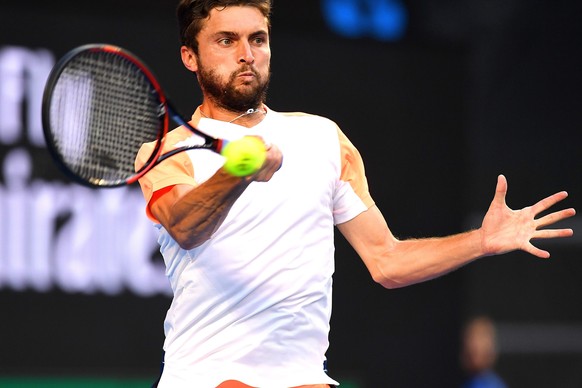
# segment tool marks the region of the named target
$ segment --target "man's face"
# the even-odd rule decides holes
[[[246,6],[231,6],[224,9],[213,9],[198,36],[199,51],[196,58],[198,79],[205,96],[221,107],[236,112],[242,112],[252,108],[256,108],[264,101],[270,77],[270,52],[267,20],[257,8]]]

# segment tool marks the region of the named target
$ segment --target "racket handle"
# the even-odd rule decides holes
[[[165,100],[165,105],[168,114],[174,122],[187,128],[194,133],[204,138],[208,144],[209,141],[211,144],[209,148],[217,153],[221,154],[228,141],[223,139],[219,139],[211,137],[200,131],[184,119],[170,103],[169,100]],[[161,108],[164,109],[164,107]]]

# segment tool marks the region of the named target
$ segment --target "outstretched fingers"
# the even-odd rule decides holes
[[[536,239],[545,238],[543,239],[553,238],[569,237],[573,235],[573,230],[568,228],[554,229],[540,229],[542,228],[551,225],[575,215],[576,211],[572,208],[568,208],[553,212],[543,216],[536,220],[536,231],[532,237]],[[559,192],[544,199],[535,204],[531,209],[534,214],[538,214],[548,209],[564,199],[569,195],[564,190],[563,192]]]
[[[547,251],[536,247],[532,244],[531,243],[527,243],[525,247],[522,249],[528,253],[540,258],[546,259],[550,257],[550,253]]]
[[[565,209],[548,214],[536,220],[537,226],[539,228],[547,226],[571,217],[575,215],[576,213],[575,209],[569,208],[570,209]]]
[[[554,212],[546,215],[536,220],[536,230],[533,234],[531,240],[542,239],[548,239],[570,237],[573,235],[573,229],[568,228],[550,229],[539,229],[573,216],[577,213],[573,208],[569,208]],[[539,205],[541,210],[538,211],[542,211],[550,207],[567,197],[567,193],[561,192],[547,198],[539,202],[534,207]],[[538,248],[529,242],[524,249],[531,254],[541,258],[550,258],[550,252]]]
[[[569,228],[563,228],[561,229],[548,229],[538,230],[532,235],[532,239],[545,239],[556,238],[571,237],[573,234],[573,230]]]
[[[565,190],[560,192],[556,193],[545,198],[539,201],[531,207],[535,214],[538,214],[546,210],[568,197],[568,194]]]

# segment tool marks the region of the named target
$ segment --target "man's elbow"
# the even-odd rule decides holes
[[[371,272],[372,279],[377,283],[387,289],[394,289],[401,288],[407,285],[406,281],[394,271],[388,270],[389,269],[375,268],[377,269]]]
[[[388,245],[383,245],[381,249],[375,251],[368,255],[368,259],[364,261],[368,264],[369,271],[372,277],[375,282],[388,289],[396,289],[408,285],[408,280],[406,270],[399,263],[398,259],[401,254],[400,248],[402,243],[394,237]]]
[[[382,286],[387,289],[395,289],[404,287],[406,284],[390,277],[388,277],[381,275],[383,276],[373,276],[374,281]]]
[[[168,231],[170,236],[174,239],[181,249],[190,250],[195,248],[201,245],[210,239],[211,235],[210,233],[195,233],[191,231],[182,231],[175,228]]]

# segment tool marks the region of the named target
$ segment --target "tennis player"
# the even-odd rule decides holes
[[[256,174],[243,178],[231,176],[223,168],[223,157],[208,151],[191,151],[178,154],[156,167],[139,180],[147,203],[147,214],[159,231],[159,242],[174,296],[165,320],[164,367],[158,387],[299,387],[320,388],[339,384],[325,370],[330,325],[335,226],[343,234],[364,262],[373,280],[388,288],[402,287],[441,276],[479,258],[520,249],[542,258],[550,254],[530,244],[532,239],[572,236],[572,229],[541,229],[575,214],[574,209],[560,210],[536,219],[536,215],[567,197],[565,192],[557,193],[519,211],[506,207],[507,181],[499,175],[495,196],[480,228],[449,237],[408,240],[396,239],[370,195],[361,156],[335,123],[323,117],[301,113],[280,113],[264,105],[270,74],[270,20],[271,4],[269,0],[181,0],[177,12],[182,42],[181,55],[185,67],[196,75],[204,97],[192,117],[192,124],[211,135],[226,138],[254,135],[266,141],[267,159]],[[167,148],[190,141],[193,133],[179,126],[168,135]],[[152,151],[145,144],[136,162],[139,166]]]

